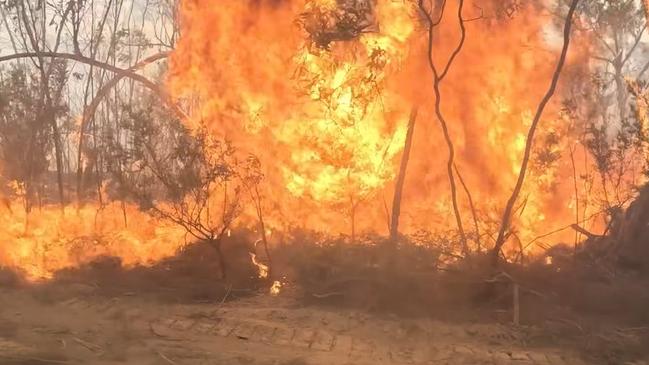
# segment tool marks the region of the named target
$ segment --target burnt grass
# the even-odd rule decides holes
[[[66,300],[82,292],[84,287],[91,288],[92,295],[111,297],[122,295],[139,295],[156,301],[174,303],[218,303],[267,292],[272,280],[281,280],[302,307],[315,306],[334,310],[349,309],[407,317],[424,317],[456,322],[512,324],[513,284],[497,274],[504,271],[519,285],[520,323],[515,329],[529,346],[561,346],[574,348],[595,362],[615,364],[649,355],[649,272],[623,270],[582,259],[557,255],[550,265],[542,258],[521,264],[503,264],[495,271],[485,254],[474,254],[467,258],[450,260],[442,254],[439,248],[406,244],[387,255],[385,241],[374,238],[350,245],[347,238],[331,239],[300,239],[287,244],[275,245],[272,251],[273,277],[269,280],[259,279],[250,259],[248,239],[231,237],[224,245],[224,254],[228,264],[227,277],[220,280],[217,256],[212,248],[204,243],[192,243],[174,256],[148,267],[123,267],[118,258],[104,257],[79,267],[59,271],[50,281],[34,284],[27,283],[20,275],[5,268],[0,271],[0,286],[30,290],[45,303]]]

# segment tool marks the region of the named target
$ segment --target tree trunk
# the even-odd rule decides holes
[[[262,243],[264,247],[264,251],[267,261],[268,265],[268,274],[267,278],[270,280],[272,277],[272,270],[273,268],[272,261],[267,238],[265,228],[265,224],[263,218],[260,214],[259,219],[260,228],[262,232],[261,237],[262,235]]]
[[[395,249],[397,245],[399,220],[400,216],[402,195],[409,158],[417,115],[418,113],[418,106],[414,105],[411,110],[405,142],[398,175],[395,187],[390,225],[390,240],[391,252]]]
[[[220,279],[226,279],[227,275],[227,266],[225,258],[222,251],[222,236],[220,236],[215,239],[210,239],[206,241],[210,244],[214,249],[217,255],[218,265],[219,263],[219,269]]]
[[[456,164],[454,162],[454,169],[459,181],[465,192],[468,200],[472,215],[476,237],[475,240],[477,247],[477,251],[481,253],[482,249],[481,240],[477,214],[471,192],[465,182]]]
[[[577,172],[575,160],[574,155],[575,148],[571,145],[569,148],[572,168],[573,181],[575,201],[575,225],[578,225],[580,219],[579,206],[580,202],[579,197],[579,193],[577,177]],[[576,258],[577,254],[577,247],[579,243],[581,237],[581,233],[575,230],[575,235],[573,249],[573,257]]]
[[[563,47],[549,88],[539,105],[529,130],[526,142],[525,150],[516,185],[508,201],[503,215],[495,245],[492,252],[492,262],[494,266],[498,266],[500,252],[507,238],[514,206],[521,191],[527,170],[535,133],[545,108],[554,94],[564,65],[566,60],[570,42],[570,36],[573,17],[577,7],[579,0],[572,0],[566,19],[563,34]]]
[[[55,152],[56,168],[58,188],[61,209],[64,213],[65,205],[64,185],[63,180],[63,163],[62,146],[61,137],[59,129],[58,124],[55,117],[51,115],[51,123],[53,134]]]
[[[122,212],[124,225],[125,228],[128,228],[128,221],[127,216],[126,205],[124,199],[122,199],[124,198],[120,199],[120,204]]]
[[[628,105],[627,107],[628,95],[627,86],[624,74],[622,69],[624,64],[621,61],[621,55],[616,58],[614,62],[615,73],[614,77],[616,85],[617,102],[618,110],[620,121],[624,121],[627,115]]]
[[[465,231],[464,230],[457,198],[457,188],[453,171],[455,155],[454,145],[449,131],[447,122],[442,112],[441,107],[442,96],[440,89],[441,84],[448,72],[455,59],[463,47],[466,37],[466,32],[465,21],[462,16],[464,4],[464,0],[459,0],[457,16],[461,32],[460,40],[443,68],[438,69],[435,63],[433,55],[433,41],[436,28],[442,20],[444,9],[446,5],[446,1],[439,2],[433,11],[436,15],[439,10],[439,16],[434,19],[425,6],[423,0],[419,0],[418,3],[420,9],[426,17],[428,22],[428,33],[427,60],[429,67],[433,74],[433,89],[435,97],[435,114],[442,130],[448,151],[447,172],[451,193],[452,206],[461,243],[462,251],[467,256],[469,252]]]

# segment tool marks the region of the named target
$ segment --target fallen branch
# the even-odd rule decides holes
[[[181,341],[181,339],[175,338],[169,335],[163,333],[159,330],[156,329],[157,325],[154,325],[154,323],[150,323],[149,326],[151,333],[152,333],[156,336],[162,338],[166,340],[173,341]]]
[[[581,332],[583,333],[585,332],[581,325],[580,325],[576,322],[572,320],[561,318],[554,318],[552,319],[558,322],[574,326],[576,328]]]
[[[492,278],[484,280],[484,282],[491,283],[505,282],[509,282],[513,283],[515,281],[514,280],[510,275],[505,272],[500,272],[492,277]]]
[[[229,296],[232,290],[232,284],[228,285],[227,290],[225,294],[220,303],[220,305],[224,304],[225,302]]]
[[[645,326],[641,327],[637,327],[623,328],[619,328],[618,331],[623,332],[628,332],[645,331],[649,331],[649,326]]]
[[[549,232],[536,237],[528,242],[524,247],[526,249],[531,245],[537,241],[541,239],[549,236],[563,231],[572,228],[573,223],[559,228]],[[605,212],[607,210],[605,209],[599,211],[592,214],[588,217],[581,220],[579,223],[583,223],[588,221]]]

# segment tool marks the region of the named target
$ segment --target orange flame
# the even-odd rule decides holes
[[[58,270],[78,266],[102,256],[111,256],[120,258],[124,266],[148,265],[175,254],[184,242],[184,232],[177,227],[160,222],[141,212],[134,206],[126,206],[123,211],[119,203],[111,203],[102,209],[89,205],[78,210],[70,207],[64,216],[58,207],[48,207],[33,212],[27,217],[22,206],[14,203],[11,212],[2,211],[3,225],[0,229],[0,261],[3,265],[23,271],[28,279],[33,280],[49,278]],[[125,226],[124,217],[128,218]]]
[[[204,123],[214,136],[231,139],[239,149],[258,155],[264,169],[263,196],[266,229],[274,231],[296,226],[336,233],[350,230],[386,232],[386,207],[391,198],[411,107],[420,106],[403,198],[401,224],[404,234],[419,230],[448,231],[453,224],[445,165],[448,154],[432,110],[431,78],[426,59],[427,31],[414,1],[375,0],[368,19],[362,29],[331,36],[327,45],[314,43],[303,22],[308,11],[337,12],[345,0],[220,0],[181,0],[182,34],[171,61],[167,87],[188,112],[187,127],[195,128]],[[556,45],[543,34],[552,20],[531,7],[519,9],[513,18],[500,18],[496,6],[484,9],[484,17],[467,23],[467,39],[442,86],[442,110],[448,120],[457,155],[457,165],[477,205],[483,231],[494,227],[517,177],[526,136],[533,111],[549,81],[557,55]],[[22,269],[31,279],[51,277],[55,271],[84,263],[104,254],[120,257],[126,265],[146,265],[174,254],[185,240],[182,229],[164,224],[130,206],[113,203],[102,209],[90,205],[61,217],[59,208],[47,207],[26,217],[19,207],[1,214],[6,223],[0,229],[0,264]],[[523,248],[537,236],[574,221],[573,170],[566,152],[574,139],[555,102],[547,109],[538,141],[556,139],[547,146],[549,155],[561,157],[531,171],[516,211],[515,238]],[[456,16],[449,10],[435,31],[434,62],[444,62],[459,38]],[[464,221],[470,221],[468,200],[460,193]],[[568,231],[546,238],[550,243],[569,238]],[[263,277],[269,270],[250,255]],[[278,293],[282,284],[275,282],[272,290]],[[581,52],[575,51],[572,62],[576,64]],[[21,186],[14,187],[20,197]],[[458,6],[453,0],[447,6]]]
[[[168,87],[174,96],[186,101],[191,110],[188,126],[206,123],[213,133],[234,140],[239,147],[260,156],[267,177],[266,196],[273,201],[272,224],[285,226],[293,224],[334,232],[349,232],[349,218],[364,230],[385,231],[384,201],[389,201],[404,139],[408,113],[414,103],[422,107],[417,127],[405,191],[402,225],[407,233],[418,229],[443,230],[450,226],[450,205],[445,170],[446,151],[431,109],[433,99],[425,53],[426,32],[414,2],[378,0],[373,10],[375,26],[352,39],[333,41],[326,50],[309,43],[309,36],[296,20],[313,7],[330,11],[345,1],[221,1],[218,7],[206,0],[182,1],[182,35],[172,61]],[[531,8],[522,8],[513,18],[497,19],[494,9],[485,9],[485,17],[467,24],[467,40],[443,87],[443,111],[448,118],[458,154],[458,165],[486,221],[496,221],[516,179],[532,113],[549,81],[557,53],[556,47],[543,33],[550,19]],[[570,168],[564,158],[546,169],[533,172],[526,186],[518,213],[517,234],[525,241],[572,218]],[[435,35],[435,62],[442,62],[459,38],[454,11],[448,11]],[[563,141],[569,140],[555,105],[545,115],[544,126]],[[551,147],[557,153],[566,147],[559,144]],[[463,212],[469,212],[467,203],[463,201]]]

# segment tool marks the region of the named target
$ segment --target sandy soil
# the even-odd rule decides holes
[[[97,286],[76,283],[67,283],[38,289],[30,287],[0,289],[0,364],[91,364],[184,365],[248,365],[411,364],[588,364],[568,348],[531,347],[526,344],[525,329],[498,324],[448,323],[437,320],[407,319],[389,315],[371,315],[363,312],[344,309],[329,309],[299,304],[290,288],[277,297],[257,292],[243,294],[232,291],[225,303],[220,300],[186,301],[182,303],[165,302],[149,294],[126,292],[107,294]]]

